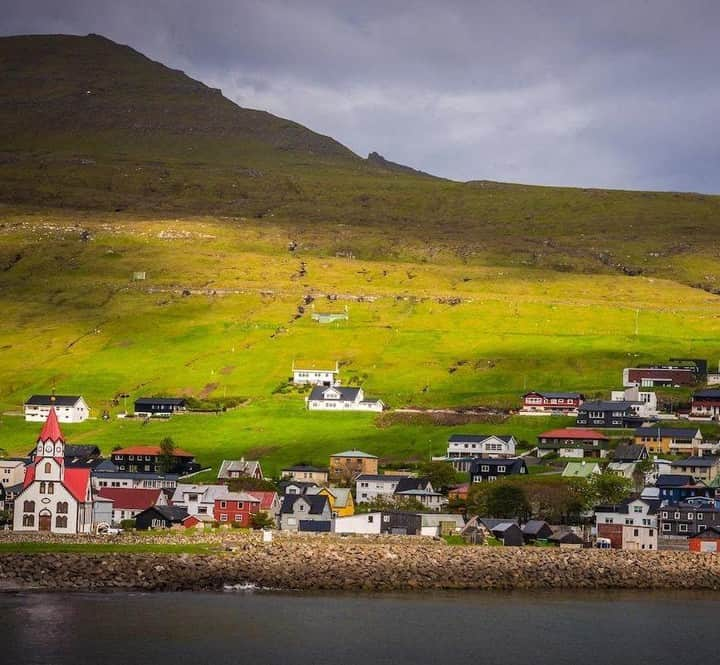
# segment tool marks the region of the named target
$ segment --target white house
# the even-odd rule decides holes
[[[639,498],[625,501],[617,505],[605,506],[598,506],[595,510],[597,537],[602,538],[608,538],[614,548],[628,550],[657,550],[658,538],[658,527],[657,512],[661,501],[652,499]]]
[[[328,387],[337,385],[339,382],[339,365],[336,361],[334,368],[328,365],[324,366],[319,366],[312,363],[307,363],[296,366],[293,361],[292,371],[293,375],[293,384],[298,385],[311,385]]]
[[[49,532],[61,534],[91,533],[93,528],[93,507],[90,469],[79,467],[65,468],[65,441],[58,422],[58,417],[54,408],[50,408],[48,415],[37,442],[34,461],[26,468],[22,491],[15,498],[13,529],[19,532]]]
[[[401,480],[410,477],[408,476],[378,475],[362,474],[356,478],[356,503],[368,503],[380,497],[387,498],[392,498]]]
[[[333,521],[333,532],[343,534],[380,534],[382,513],[378,512],[362,513],[346,517],[336,517]]]
[[[363,411],[378,412],[383,410],[384,406],[382,400],[365,399],[362,388],[335,386],[326,387],[322,386],[315,386],[306,400],[308,410],[351,411]]]
[[[25,471],[27,460],[17,459],[0,459],[0,484],[4,487],[13,487],[23,482],[25,475]]]
[[[465,521],[462,515],[456,514],[451,514],[423,513],[421,516],[421,535],[426,536],[437,537],[445,535],[455,535],[461,533],[465,525]]]
[[[206,515],[212,516],[214,507],[215,499],[222,499],[229,491],[226,485],[204,485],[178,484],[176,487],[171,499],[171,505],[185,507],[189,515],[201,516]]]
[[[68,423],[78,423],[87,420],[90,414],[89,407],[82,396],[42,395],[32,395],[24,404],[24,412],[25,420],[29,422],[45,422],[52,407],[54,407],[58,421]]]
[[[633,413],[638,416],[644,418],[651,418],[658,415],[657,401],[657,397],[656,393],[648,391],[642,391],[636,386],[620,391],[611,391],[611,401],[630,402]]]
[[[450,459],[455,458],[476,457],[501,458],[514,457],[517,442],[513,435],[496,436],[492,435],[452,434],[448,440],[447,457]]]

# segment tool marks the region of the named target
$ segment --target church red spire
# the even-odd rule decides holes
[[[54,406],[51,406],[49,413],[41,432],[38,441],[46,442],[48,440],[54,443],[59,442],[65,443],[64,437],[61,431]]]

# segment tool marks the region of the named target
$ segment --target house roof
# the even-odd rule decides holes
[[[466,442],[481,443],[491,438],[495,438],[508,443],[515,438],[511,435],[479,434],[481,435],[465,434],[460,433],[458,434],[452,434],[448,439],[448,443],[459,443]]]
[[[714,526],[710,526],[704,530],[689,538],[689,539],[710,540],[716,540],[720,539],[720,528]]]
[[[691,456],[684,459],[675,461],[671,463],[671,467],[684,467],[689,466],[706,468],[710,468],[719,464],[719,458],[716,456],[707,455],[709,456]]]
[[[224,485],[206,485],[184,484],[178,484],[174,490],[171,501],[174,504],[182,503],[184,499],[184,494],[189,493],[197,494],[202,497],[201,501],[204,503],[213,503],[216,498],[221,498],[229,493],[228,488]]]
[[[494,533],[503,533],[508,530],[514,528],[520,528],[516,522],[512,521],[504,520],[495,525],[491,530]]]
[[[256,497],[248,492],[229,492],[229,491],[219,496],[215,496],[215,501],[234,501],[252,503],[261,503],[260,499]]]
[[[476,457],[472,458],[471,467],[472,472],[474,473],[481,470],[479,467],[488,466],[492,472],[492,469],[501,466],[506,466],[506,472],[511,474],[519,471],[520,468],[526,466],[525,461],[520,458],[498,459],[480,458]]]
[[[587,478],[597,471],[599,467],[597,463],[579,461],[577,462],[568,462],[562,473],[562,477],[576,477]]]
[[[534,391],[530,391],[523,396],[525,397],[536,394],[546,398],[555,399],[559,398],[568,399],[583,399],[584,395],[580,393],[576,392],[554,392]]]
[[[644,446],[637,444],[620,444],[611,455],[614,462],[634,462],[639,461],[646,451]]]
[[[161,456],[161,451],[160,446],[133,446],[112,451],[111,455],[131,455],[154,456]],[[175,448],[173,452],[174,457],[194,458],[194,454],[183,450],[179,448]]]
[[[156,512],[171,523],[180,523],[189,516],[187,510],[184,506],[174,506],[170,505],[166,506],[159,506],[155,505],[148,508],[137,515],[136,517],[138,517],[142,514],[148,511],[152,511]]]
[[[324,492],[330,493],[334,499],[334,505],[338,508],[343,508],[347,507],[352,498],[352,496],[350,488],[332,487],[321,487],[318,486],[306,488],[305,495],[315,495]]]
[[[43,442],[50,441],[54,443],[59,441],[64,443],[65,440],[59,425],[55,408],[53,406],[49,411],[48,415],[42,428],[38,440]]]
[[[517,524],[517,520],[509,520],[506,518],[477,518],[477,521],[487,528],[488,530],[492,531],[497,525],[510,522]]]
[[[585,430],[565,428],[566,429],[557,429],[548,431],[540,434],[537,438],[577,439],[580,440],[601,440],[608,441],[609,437],[595,430]]]
[[[279,482],[277,484],[282,493],[285,493],[286,489],[291,486],[297,487],[302,489],[306,489],[310,487],[318,487],[318,484],[312,481],[303,481],[286,479]]]
[[[425,490],[429,487],[432,487],[428,477],[419,478],[411,477],[401,477],[395,489],[395,493],[403,493],[416,490]]]
[[[664,487],[668,488],[675,487],[679,487],[694,486],[702,483],[696,483],[695,479],[692,475],[682,474],[659,474],[655,483],[656,487]]]
[[[260,510],[264,510],[263,511],[271,509],[278,497],[277,493],[273,491],[262,491],[248,490],[247,493],[256,498],[260,500]]]
[[[374,455],[358,450],[350,450],[339,453],[333,454],[329,457],[334,458],[357,458],[374,459],[378,459],[378,457]]]
[[[260,473],[262,474],[259,461],[240,459],[242,460],[223,460],[217,475],[218,478],[229,478],[230,472],[236,472],[251,476],[255,475],[256,470],[260,469]]]
[[[70,407],[75,405],[81,398],[81,396],[75,395],[70,396],[56,395],[45,395],[37,394],[31,396],[25,401],[25,405],[40,406],[55,406]]]
[[[356,401],[361,390],[360,388],[354,387],[335,386],[331,387],[315,386],[311,392],[308,399],[319,401],[325,400],[324,392],[330,390],[334,390],[338,392],[340,396],[340,401]]]
[[[684,438],[692,439],[699,434],[699,430],[696,428],[677,428],[659,427],[640,427],[635,429],[634,436],[644,436]]]
[[[134,404],[149,405],[160,405],[183,406],[186,402],[186,398],[157,397],[141,397],[136,399],[135,400]]]
[[[333,367],[333,365],[325,361],[303,360],[296,362],[294,360],[292,368],[294,372],[301,371],[325,372],[328,373],[338,373],[339,371],[337,361]]]
[[[101,479],[119,479],[117,478],[144,480],[158,480],[177,481],[179,477],[177,474],[172,474],[145,472],[111,471],[97,468],[92,472],[92,476]]]
[[[613,412],[618,411],[627,411],[638,402],[622,400],[615,401],[603,400],[592,401],[584,402],[578,409],[584,412],[589,411]]]
[[[704,399],[702,398],[716,399],[720,399],[720,389],[705,389],[694,392],[693,399],[697,398]]]
[[[360,474],[355,478],[356,482],[361,481],[381,481],[390,482],[394,481],[398,482],[403,479],[411,477],[409,476],[397,476],[393,475],[371,474]]]
[[[546,521],[540,520],[531,520],[523,525],[522,530],[523,534],[528,535],[535,535],[541,531],[545,527],[550,528]]]
[[[559,543],[570,544],[583,544],[583,539],[573,532],[569,530],[559,530],[550,536],[549,536],[548,540]]]
[[[294,514],[295,503],[300,500],[306,501],[310,506],[309,514],[323,514],[329,503],[328,497],[324,495],[285,495],[281,509],[281,514]]]
[[[106,499],[112,500],[116,510],[143,510],[152,506],[156,505],[162,493],[162,489],[121,488],[108,488],[104,487],[97,490],[97,495]]]
[[[659,499],[631,497],[624,500],[616,504],[606,504],[595,506],[594,511],[596,513],[628,514],[629,510],[629,505],[639,500],[648,506],[648,515],[656,514],[661,502]]]
[[[328,473],[328,469],[324,467],[320,467],[309,465],[293,465],[295,466],[284,467],[282,470],[283,472],[288,471],[301,471],[317,473]]]

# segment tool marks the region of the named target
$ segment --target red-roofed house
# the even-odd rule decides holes
[[[282,503],[277,493],[273,491],[264,491],[248,490],[246,493],[260,500],[260,511],[264,512],[279,521],[279,519]]]
[[[538,435],[538,448],[541,456],[555,451],[562,457],[585,457],[604,458],[608,452],[609,438],[600,432],[592,430],[567,428],[548,431]]]
[[[48,532],[64,534],[91,533],[93,526],[93,510],[90,468],[65,468],[65,442],[55,410],[51,408],[37,442],[34,460],[26,469],[22,490],[15,499],[13,530],[21,532]]]
[[[111,460],[121,471],[138,472],[148,472],[155,473],[160,472],[186,474],[200,470],[200,465],[195,462],[195,458],[193,454],[178,448],[174,449],[172,461],[166,469],[160,446],[134,446],[116,450],[111,453]]]
[[[169,505],[168,497],[162,489],[120,488],[106,488],[98,490],[98,496],[113,501],[113,523],[118,526],[122,520],[134,519],[137,514],[153,506],[164,506]]]

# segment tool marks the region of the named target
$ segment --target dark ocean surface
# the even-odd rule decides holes
[[[400,595],[271,593],[267,592],[227,592],[223,593],[0,594],[0,663],[10,665],[130,665],[136,663],[162,665],[250,664],[361,665],[458,663],[558,665],[587,663],[676,665],[685,662],[717,663],[720,595],[708,593],[582,592],[544,593],[419,593]]]

